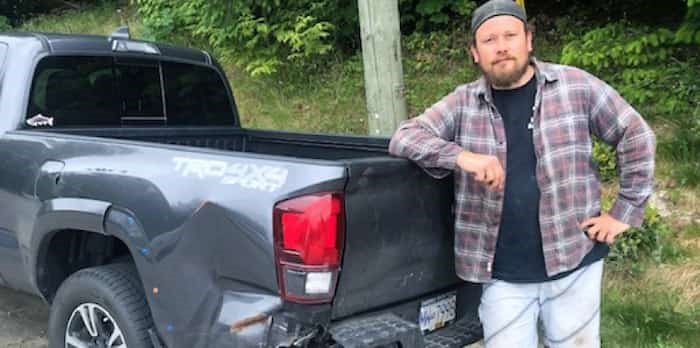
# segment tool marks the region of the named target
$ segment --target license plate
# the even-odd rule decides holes
[[[456,312],[456,293],[453,292],[435,297],[422,302],[421,303],[419,318],[419,323],[421,330],[425,333],[439,329],[454,321]]]

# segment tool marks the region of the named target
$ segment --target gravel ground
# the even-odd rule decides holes
[[[0,347],[7,348],[47,348],[46,332],[48,320],[48,307],[38,298],[4,288],[0,287]]]

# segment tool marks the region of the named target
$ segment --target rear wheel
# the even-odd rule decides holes
[[[148,331],[153,325],[149,308],[140,282],[132,265],[124,264],[115,264],[85,269],[77,272],[64,281],[60,287],[52,304],[49,322],[48,336],[50,348],[152,348]]]

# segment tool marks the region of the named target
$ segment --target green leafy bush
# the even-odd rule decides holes
[[[8,31],[12,29],[12,26],[11,26],[8,18],[0,15],[0,31]]]
[[[448,66],[458,64],[468,69],[469,65],[465,65],[469,58],[467,55],[468,39],[466,34],[462,31],[457,31],[453,33],[442,31],[436,31],[428,33],[416,32],[402,38],[402,45],[404,49],[404,65],[410,68],[426,73],[440,73]]]
[[[6,17],[6,23],[13,26],[18,25],[21,21],[34,14],[46,13],[52,10],[65,7],[66,3],[60,0],[0,0],[0,17]]]
[[[232,1],[220,0],[194,0],[175,2],[168,0],[136,0],[139,13],[152,39],[167,40],[177,37],[188,39],[195,42],[204,42],[215,49],[221,57],[232,61],[253,75],[276,73],[287,62],[298,64],[305,64],[305,59],[326,54],[332,49],[331,36],[334,26],[326,19],[329,15],[331,0],[321,1],[302,0],[282,6],[278,0],[261,1],[251,0]]]
[[[0,0],[0,16],[6,18],[8,24],[12,23],[16,24],[20,19],[28,14],[33,11],[35,6],[32,1],[18,0]]]
[[[613,181],[618,176],[617,167],[617,163],[615,149],[596,138],[593,143],[593,157],[596,162],[601,181],[606,182]]]
[[[617,238],[610,251],[609,260],[618,263],[635,262],[650,258],[656,262],[667,262],[677,260],[683,256],[683,251],[675,239],[677,235],[670,227],[668,223],[650,203],[645,210],[642,226],[630,229]],[[612,181],[616,176],[614,149],[597,139],[594,143],[594,155],[598,162],[601,178],[605,181]],[[613,201],[609,199],[602,199],[602,211],[609,211],[612,207]]]
[[[700,44],[700,0],[687,0],[687,10],[685,19],[680,28],[676,32],[676,41],[688,44]]]
[[[462,26],[468,26],[471,14],[477,6],[476,1],[468,0],[400,0],[399,3],[401,11],[401,22],[404,34],[416,31],[421,32],[428,33],[432,32],[436,29],[443,29],[447,27],[451,21],[457,23]]]
[[[687,6],[686,0],[675,0],[661,2],[657,0],[618,0],[612,1],[606,0],[570,1],[554,0],[541,0],[537,1],[526,1],[528,13],[530,17],[543,15],[551,19],[567,18],[579,20],[586,26],[597,26],[622,20],[633,20],[635,24],[650,24],[655,25],[660,24],[677,23],[682,20]],[[566,32],[578,29],[570,27]],[[542,20],[548,18],[537,18],[538,23]]]
[[[633,25],[628,22],[617,22],[593,29],[566,44],[562,51],[561,62],[582,67],[602,77],[613,86],[648,119],[659,121],[670,128],[670,135],[659,140],[659,153],[677,164],[671,172],[681,184],[700,185],[700,101],[697,97],[700,84],[698,49],[700,45],[700,0],[688,0],[685,18],[675,29],[662,27],[655,28]]]
[[[134,0],[141,18],[147,30],[146,37],[150,39],[183,43],[213,48],[219,57],[234,63],[253,75],[273,74],[290,68],[324,66],[324,56],[334,49],[352,56],[360,45],[359,15],[357,1],[303,0],[292,2],[282,2],[278,0],[194,0],[182,1],[158,0]],[[470,0],[400,0],[401,22],[404,34],[419,30],[429,31],[438,27],[444,28],[450,19],[456,19],[456,23],[467,23],[470,13],[475,7],[475,2]]]
[[[614,262],[634,262],[650,257],[657,262],[666,262],[675,260],[683,256],[683,252],[678,244],[674,239],[675,235],[667,223],[652,206],[646,206],[644,222],[641,227],[628,230],[619,236],[611,248],[609,259]]]

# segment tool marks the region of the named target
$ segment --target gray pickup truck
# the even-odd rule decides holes
[[[242,128],[229,84],[217,62],[207,52],[132,39],[123,27],[109,37],[31,33],[0,33],[0,285],[35,294],[51,306],[48,333],[50,347],[404,347],[461,347],[481,338],[476,311],[481,287],[460,281],[455,275],[453,253],[452,181],[434,180],[415,165],[387,154],[388,139],[380,138],[290,133]]]

